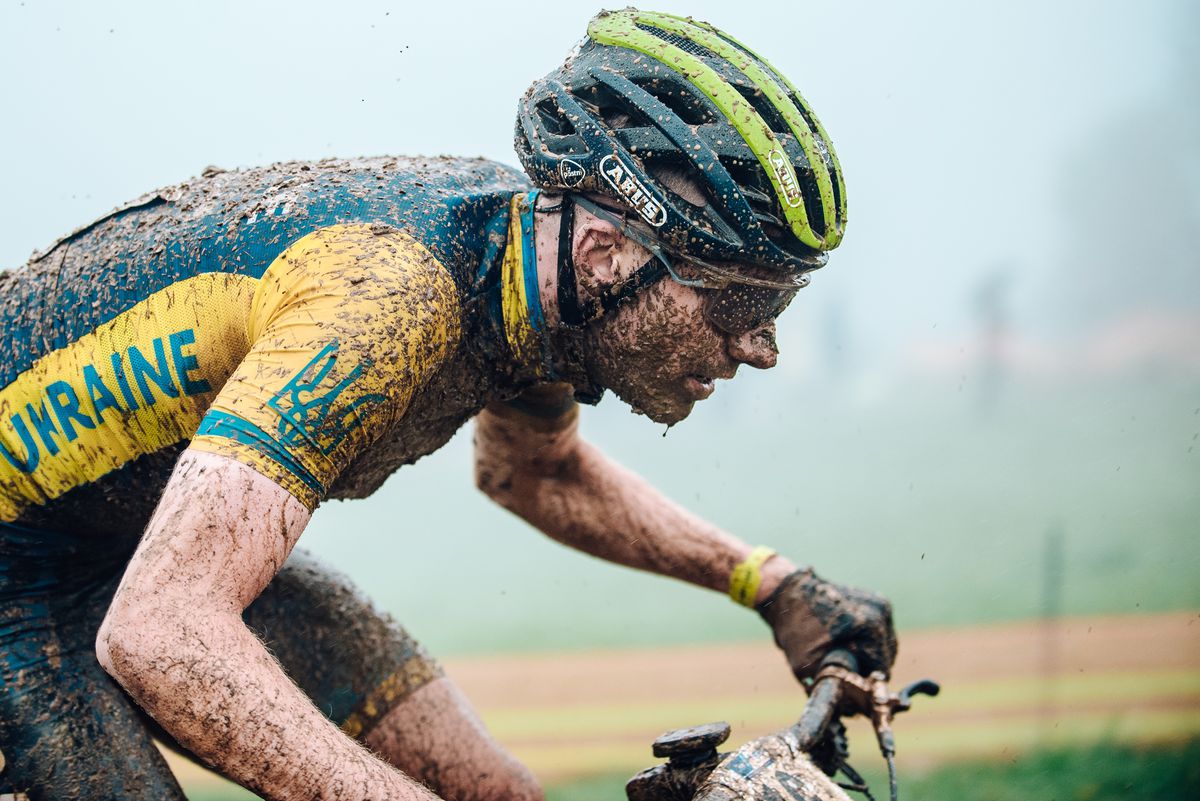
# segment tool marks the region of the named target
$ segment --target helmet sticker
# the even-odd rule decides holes
[[[562,182],[566,187],[571,188],[579,185],[584,179],[586,172],[582,165],[570,159],[562,159],[558,164],[558,170],[559,176]]]
[[[787,204],[794,208],[799,206],[802,202],[802,196],[794,170],[788,158],[778,149],[773,149],[768,154],[767,158],[785,194]]]
[[[608,183],[652,226],[661,227],[667,221],[667,213],[664,202],[652,193],[636,176],[631,168],[615,155],[607,155],[600,161],[600,172]]]

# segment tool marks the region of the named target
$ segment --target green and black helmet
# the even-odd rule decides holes
[[[606,194],[640,217],[665,245],[687,258],[755,264],[796,275],[823,265],[822,253],[840,244],[846,223],[846,196],[840,166],[824,129],[794,86],[755,52],[709,24],[682,17],[628,9],[599,13],[589,24],[587,35],[562,66],[534,84],[520,101],[515,140],[517,153],[534,183],[548,190]],[[685,176],[704,190],[707,204],[697,205],[673,190],[669,174]]]

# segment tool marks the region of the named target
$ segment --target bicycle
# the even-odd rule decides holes
[[[888,689],[884,674],[877,672],[865,677],[857,673],[855,657],[844,650],[829,654],[814,678],[804,686],[809,696],[799,721],[786,729],[751,741],[729,754],[716,751],[732,731],[728,723],[720,722],[668,732],[653,742],[653,754],[669,761],[639,772],[625,786],[630,801],[852,801],[846,791],[860,792],[870,801],[875,799],[862,776],[848,764],[849,748],[842,718],[860,714],[870,717],[881,752],[888,764],[890,801],[898,801],[898,790],[894,759],[896,750],[892,722],[895,715],[910,709],[915,694],[937,695],[941,687],[929,679],[914,682],[895,694]],[[835,780],[841,772],[849,781]]]

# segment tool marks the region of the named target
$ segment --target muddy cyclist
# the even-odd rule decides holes
[[[140,199],[66,237],[0,280],[0,744],[6,760],[0,791],[36,798],[184,798],[150,738],[159,737],[268,799],[541,798],[536,780],[486,733],[465,698],[421,646],[342,578],[294,547],[321,500],[368,497],[394,471],[441,447],[467,420],[476,420],[476,483],[490,497],[554,539],[598,557],[724,592],[763,615],[797,677],[809,676],[831,647],[849,648],[864,672],[891,666],[896,644],[886,600],[832,583],[764,547],[753,547],[686,512],[578,436],[579,404],[595,404],[607,389],[655,422],[676,423],[742,365],[765,369],[776,364],[774,321],[842,239],[847,216],[842,173],[828,136],[794,86],[752,50],[705,22],[629,9],[597,15],[568,61],[531,87],[519,103],[515,145],[525,174],[485,160],[377,158],[215,171]]]

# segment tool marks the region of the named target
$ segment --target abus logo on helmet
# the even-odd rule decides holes
[[[632,169],[614,155],[606,155],[600,163],[600,172],[608,183],[632,205],[635,210],[652,226],[660,227],[666,223],[667,215],[664,203],[647,189],[633,173]]]
[[[793,167],[785,155],[780,150],[776,149],[769,152],[767,157],[784,192],[787,204],[791,207],[798,207],[803,199]]]
[[[558,171],[562,182],[565,186],[573,188],[581,183],[586,174],[585,169],[578,163],[570,159],[562,159],[558,165]]]

